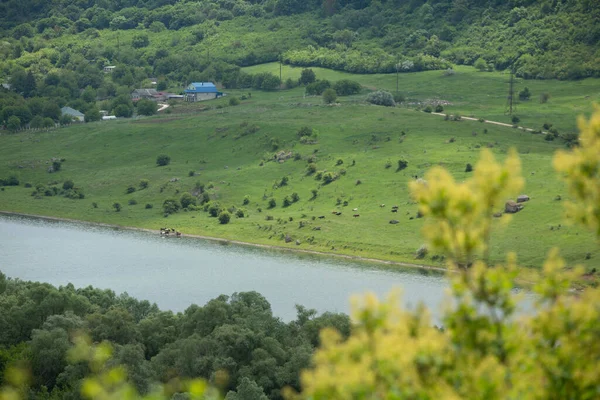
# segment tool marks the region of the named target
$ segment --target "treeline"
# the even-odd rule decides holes
[[[308,366],[314,349],[319,343],[319,330],[324,327],[334,327],[346,337],[350,334],[350,319],[344,314],[325,313],[319,316],[315,311],[297,305],[297,319],[286,324],[273,316],[270,305],[266,299],[256,292],[236,293],[230,296],[222,295],[203,306],[191,305],[182,313],[163,312],[154,304],[132,298],[126,294],[117,295],[112,291],[89,287],[78,289],[71,284],[57,288],[48,284],[23,281],[7,278],[0,272],[0,386],[2,386],[6,369],[10,366],[25,366],[31,373],[30,399],[67,398],[79,398],[80,381],[90,372],[86,363],[68,362],[67,353],[73,346],[72,338],[75,333],[88,334],[94,342],[108,341],[115,347],[114,362],[125,367],[131,381],[141,393],[147,393],[155,382],[167,382],[174,377],[185,378],[201,377],[214,383],[216,371],[226,371],[228,378],[223,389],[228,398],[245,398],[243,391],[248,390],[265,398],[282,399],[281,388],[289,386],[299,391],[299,371]]]

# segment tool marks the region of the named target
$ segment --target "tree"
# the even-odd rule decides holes
[[[127,117],[125,118],[131,117],[133,113],[132,108],[131,108],[124,104],[119,104],[114,108],[113,112],[116,117]]]
[[[121,208],[121,204],[117,202],[115,202],[112,207],[114,208],[116,212],[120,212],[122,207]]]
[[[147,99],[139,99],[136,105],[138,114],[144,115],[148,116],[156,114],[158,107],[157,103],[151,100]]]
[[[335,90],[331,88],[327,89],[323,92],[323,100],[325,104],[330,104],[335,103],[336,99],[337,99],[337,95]]]
[[[482,72],[487,70],[488,68],[487,62],[482,58],[479,58],[475,61],[474,66],[478,71]]]
[[[189,207],[191,205],[196,205],[196,198],[186,191],[185,193],[183,193],[180,199],[181,208],[185,209]]]
[[[167,215],[176,213],[179,210],[180,204],[177,200],[173,199],[166,199],[163,203],[163,213]]]
[[[299,79],[299,84],[303,85],[307,85],[316,81],[316,75],[312,69],[304,69],[301,71],[301,75]]]
[[[347,96],[359,93],[361,89],[361,85],[355,81],[344,79],[334,83],[333,88],[339,96]]]
[[[92,122],[101,120],[101,116],[100,112],[96,106],[94,105],[87,110],[84,115],[84,121],[87,122]]]
[[[169,164],[170,164],[171,159],[170,156],[164,154],[160,154],[162,155],[157,156],[156,163],[158,166],[165,166]]]
[[[238,391],[229,391],[226,396],[224,400],[268,400],[268,397],[264,393],[263,389],[254,381],[245,377],[241,379],[239,384],[236,389]]]
[[[393,98],[392,94],[386,91],[379,90],[379,91],[372,92],[367,96],[366,101],[372,104],[386,106],[391,106],[391,107],[395,106],[395,102]]]
[[[549,253],[539,281],[533,289],[536,294],[535,311],[526,316],[515,317],[518,299],[512,291],[519,272],[514,255],[508,255],[506,264],[488,267],[492,213],[509,194],[519,193],[524,182],[520,172],[520,162],[515,150],[511,152],[503,164],[497,163],[489,151],[483,151],[470,179],[458,183],[444,168],[436,167],[427,173],[424,180],[411,182],[411,192],[427,222],[424,233],[432,249],[446,257],[454,274],[449,275],[455,305],[446,309],[443,320],[444,330],[433,326],[429,312],[423,307],[410,311],[399,309],[397,296],[392,295],[383,303],[370,294],[356,301],[354,309],[355,320],[350,339],[345,342],[336,331],[326,330],[321,333],[322,345],[313,358],[314,367],[303,375],[303,398],[347,399],[363,397],[364,393],[373,393],[378,398],[513,398],[527,399],[548,398],[595,398],[598,382],[595,372],[600,349],[597,345],[600,289],[588,288],[576,298],[569,294],[573,280],[582,275],[582,270],[567,269],[556,248]],[[596,111],[589,122],[581,121],[581,146],[570,151],[559,151],[554,159],[554,167],[565,178],[574,202],[567,205],[571,218],[590,228],[600,240],[600,203],[597,198],[600,188],[600,111]]]
[[[271,209],[276,207],[276,200],[274,198],[270,198],[268,204],[268,208]]]
[[[149,39],[147,35],[145,34],[135,34],[132,40],[132,47],[137,48],[135,49],[140,48],[146,47],[150,44]]]
[[[7,124],[7,128],[11,131],[16,131],[20,129],[21,127],[21,121],[18,117],[13,115],[8,118]]]
[[[522,100],[529,100],[531,95],[530,91],[529,91],[528,87],[525,87],[524,89],[519,92],[519,99]]]

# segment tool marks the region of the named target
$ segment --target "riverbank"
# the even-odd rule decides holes
[[[260,248],[285,252],[289,252],[322,256],[361,262],[375,263],[390,266],[395,266],[422,269],[446,273],[448,269],[430,265],[409,263],[378,259],[374,258],[355,256],[337,253],[314,250],[289,248],[281,246],[271,245],[214,237],[202,235],[188,234],[183,233],[181,237],[191,238],[210,241],[225,244],[230,244]],[[150,233],[159,235],[159,231],[152,229],[110,224],[73,219],[32,214],[3,211],[0,210],[0,215],[14,216],[41,219],[51,221],[84,224],[101,227]]]

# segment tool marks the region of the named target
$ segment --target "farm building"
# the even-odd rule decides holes
[[[61,108],[61,115],[67,115],[71,117],[74,121],[84,122],[84,114],[79,111],[72,108],[66,106]]]
[[[185,101],[193,102],[198,101],[214,99],[223,95],[223,93],[219,92],[213,82],[192,82],[184,91]]]
[[[155,101],[162,101],[166,99],[165,93],[158,92],[154,89],[135,89],[131,94],[132,101],[136,101],[142,99],[147,99]]]
[[[105,73],[110,73],[114,72],[114,71],[116,67],[117,66],[105,66],[104,65],[103,70]]]

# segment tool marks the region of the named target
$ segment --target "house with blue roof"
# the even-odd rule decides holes
[[[214,83],[210,82],[192,82],[184,91],[184,95],[185,101],[193,102],[214,99],[223,95],[223,93],[219,92],[216,87]]]

